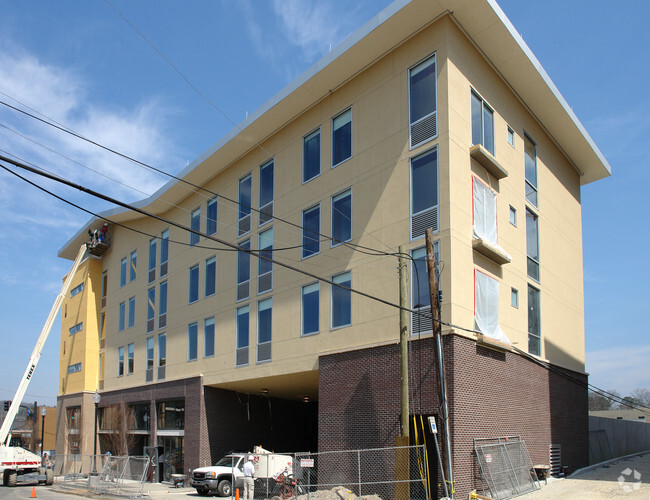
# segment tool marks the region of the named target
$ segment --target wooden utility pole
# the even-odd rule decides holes
[[[400,318],[400,364],[401,386],[401,436],[409,438],[409,395],[408,372],[408,344],[409,336],[408,319],[409,321],[408,306],[407,267],[404,257],[404,247],[400,245],[399,250],[399,282],[400,286],[399,290]]]
[[[426,260],[429,285],[431,307],[431,311],[433,322],[433,330],[435,342],[436,363],[438,368],[438,393],[442,416],[444,433],[443,438],[445,459],[443,462],[446,470],[443,470],[444,477],[443,481],[448,482],[451,486],[449,493],[451,498],[453,498],[453,480],[448,407],[443,353],[442,348],[440,314],[439,296],[437,276],[436,260],[433,243],[433,231],[430,227],[425,233],[426,247]],[[445,491],[447,494],[447,488],[445,483]]]

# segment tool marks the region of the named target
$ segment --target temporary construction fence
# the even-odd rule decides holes
[[[57,481],[66,487],[83,488],[87,487],[89,477],[96,475],[102,470],[106,457],[102,455],[89,455],[71,454],[65,455],[57,454],[51,463]]]
[[[293,472],[300,492],[305,495],[300,498],[323,498],[321,492],[325,490],[335,490],[340,491],[342,487],[358,497],[365,496],[386,500],[393,499],[397,500],[418,499],[428,500],[428,471],[424,445],[310,453],[295,453]]]
[[[531,459],[524,441],[519,436],[514,437],[503,437],[491,439],[475,439],[474,443],[478,462],[482,475],[490,491],[490,496],[496,500],[508,499],[540,488]]]

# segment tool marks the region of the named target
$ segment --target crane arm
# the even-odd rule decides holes
[[[55,301],[29,360],[27,367],[19,385],[10,407],[0,429],[0,444],[4,444],[8,446],[11,438],[10,431],[19,408],[37,364],[40,359],[43,348],[62,303],[69,289],[75,274],[86,252],[86,244],[84,243],[80,248],[72,267],[65,279],[62,288]]]

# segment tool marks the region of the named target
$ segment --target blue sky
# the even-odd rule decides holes
[[[0,0],[0,101],[32,109],[100,143],[174,174],[178,172],[346,37],[390,3],[385,0],[334,1],[296,0],[275,1],[113,0],[65,0],[53,2]],[[612,166],[613,177],[583,187],[583,228],[587,354],[587,367],[593,384],[625,394],[638,387],[650,387],[650,344],[647,340],[648,271],[645,262],[649,240],[644,209],[650,177],[642,155],[650,132],[650,96],[645,87],[650,77],[650,37],[644,23],[650,18],[650,1],[625,1],[612,8],[608,1],[502,0],[501,7],[533,51]],[[4,344],[0,356],[0,399],[11,399],[70,262],[56,258],[57,251],[89,217],[0,171],[0,338]],[[0,105],[0,149],[123,200],[135,201],[151,194],[166,180]],[[55,404],[57,394],[59,325],[57,321],[24,401]],[[96,211],[108,208],[105,203],[56,187],[58,193]],[[139,34],[144,35],[205,97],[200,96]]]

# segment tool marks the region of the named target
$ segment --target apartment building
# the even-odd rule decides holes
[[[116,208],[82,226],[58,254],[72,260],[89,231],[109,222],[109,244],[78,270],[80,291],[66,299],[62,321],[59,413],[77,415],[78,428],[61,421],[57,453],[71,452],[74,435],[82,435],[81,448],[92,453],[93,393],[98,390],[99,450],[110,449],[119,411],[125,412],[129,452],[139,454],[155,447],[161,458],[161,478],[211,462],[230,449],[249,449],[258,444],[277,451],[353,449],[394,445],[400,427],[399,325],[397,251],[401,244],[410,252],[409,286],[411,308],[418,313],[429,309],[424,243],[425,229],[433,228],[440,273],[443,349],[448,380],[452,453],[458,495],[477,487],[474,439],[519,436],[526,441],[534,463],[549,463],[551,450],[561,450],[561,465],[577,468],[588,461],[580,186],[610,175],[609,165],[513,26],[493,1],[398,0],[289,85],[135,210]],[[431,319],[412,313],[410,328],[410,416],[440,417]]]

